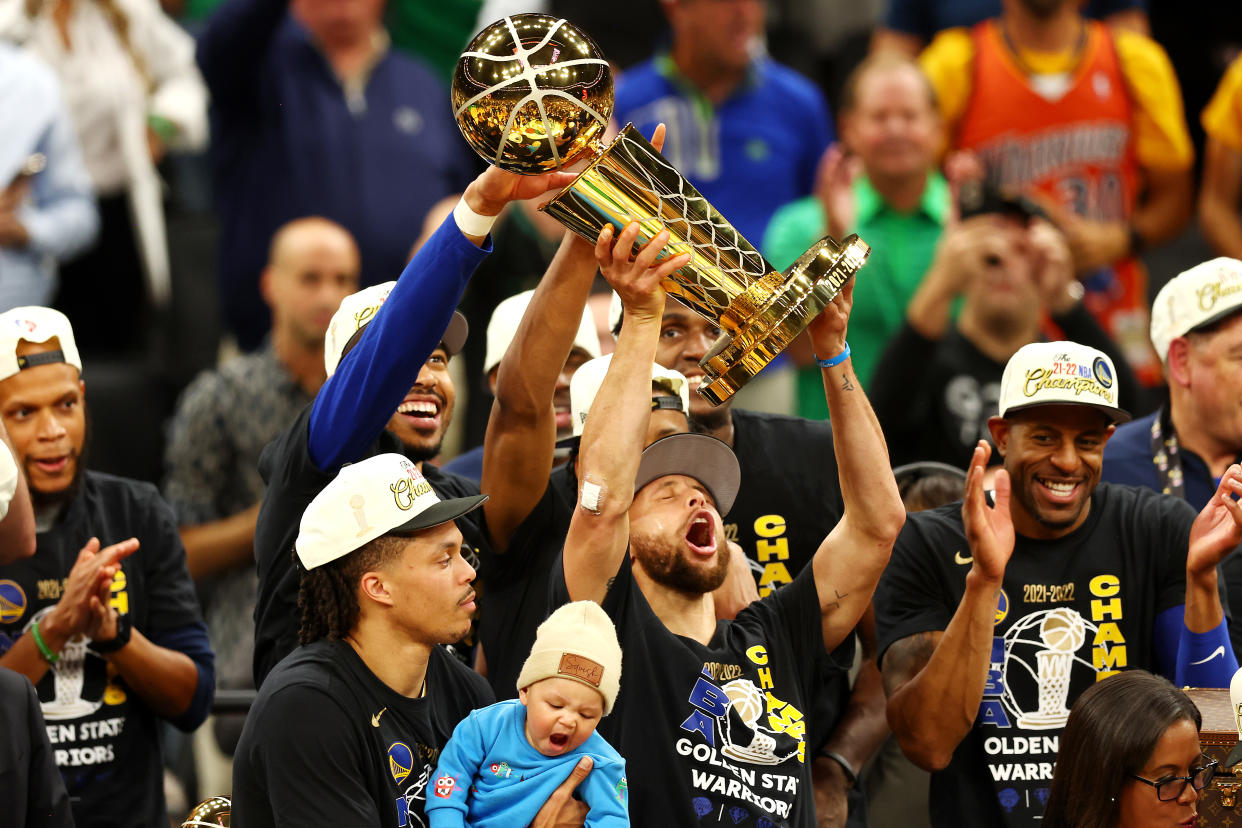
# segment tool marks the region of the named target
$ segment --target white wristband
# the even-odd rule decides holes
[[[484,237],[489,233],[498,216],[488,216],[477,213],[467,204],[463,195],[453,210],[453,217],[459,229],[465,236]]]

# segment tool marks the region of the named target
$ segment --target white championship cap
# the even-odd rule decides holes
[[[1152,307],[1150,335],[1152,343],[1161,360],[1167,362],[1169,345],[1173,339],[1218,321],[1225,317],[1242,309],[1242,261],[1233,258],[1219,257],[1186,270],[1167,282],[1157,295]]]
[[[353,336],[375,317],[397,282],[391,281],[365,288],[344,298],[331,319],[324,341],[324,362],[327,376],[332,376]],[[455,310],[451,321],[441,340],[450,356],[459,353],[468,336],[468,326],[465,317]]]
[[[507,298],[497,305],[490,318],[486,333],[486,352],[483,370],[485,375],[499,365],[516,334],[519,325],[533,296],[534,290],[528,290]],[[585,308],[572,346],[584,351],[592,358],[599,357],[601,352],[598,334],[590,310]]]
[[[562,447],[575,444],[582,435],[589,410],[602,385],[613,355],[609,354],[585,362],[578,368],[570,382],[572,435],[557,442]],[[653,399],[653,410],[663,408],[679,410],[689,418],[689,384],[687,378],[678,371],[664,368],[657,363],[652,363],[652,383],[667,390],[668,397]],[[671,401],[675,399],[680,401],[675,404]]]
[[[1008,361],[1002,377],[999,400],[999,412],[1001,417],[1032,407],[1052,404],[1089,406],[1105,413],[1116,423],[1131,420],[1130,414],[1118,407],[1115,368],[1110,358],[1099,350],[1069,341],[1031,343],[1023,346]]]
[[[342,557],[386,533],[408,534],[451,521],[477,508],[487,499],[487,494],[441,501],[416,466],[401,454],[386,453],[343,467],[337,475],[309,504],[302,517],[294,549],[307,571]]]
[[[0,315],[0,380],[10,377],[25,369],[52,363],[67,363],[82,371],[82,364],[76,345],[71,324],[64,314],[54,309],[36,306],[26,306],[12,309]],[[16,354],[18,343],[23,340],[38,343],[46,342],[54,337],[58,339],[60,350],[20,357]]]

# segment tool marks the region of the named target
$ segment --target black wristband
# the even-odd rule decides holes
[[[129,613],[117,615],[117,625],[115,637],[107,641],[93,640],[89,648],[100,654],[108,654],[118,651],[127,645],[131,639],[132,625]]]
[[[836,762],[842,769],[851,788],[857,785],[857,774],[847,760],[839,754],[828,750],[821,750],[818,755]]]

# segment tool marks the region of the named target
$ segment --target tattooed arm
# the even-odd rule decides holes
[[[891,469],[883,433],[853,371],[850,358],[836,365],[822,369],[844,504],[844,515],[817,550],[812,565],[821,606],[823,642],[829,652],[853,630],[867,607],[906,516]],[[852,301],[853,280],[808,328],[816,354],[822,359],[830,359],[844,352],[846,328]]]
[[[1015,538],[1009,514],[1009,479],[1004,469],[996,474],[995,507],[989,507],[984,497],[982,479],[991,450],[981,441],[972,458],[963,507],[964,524],[974,563],[966,578],[965,592],[946,630],[911,635],[892,644],[884,654],[881,668],[888,701],[888,721],[906,756],[925,770],[943,770],[975,721],[987,681],[997,597]]]

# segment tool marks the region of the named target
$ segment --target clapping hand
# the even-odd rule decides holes
[[[997,471],[994,482],[994,506],[988,506],[984,492],[983,479],[991,453],[990,444],[981,440],[974,451],[968,473],[962,511],[965,532],[973,560],[972,570],[989,583],[999,585],[1003,578],[1006,566],[1014,548],[1015,536],[1010,509],[1011,481],[1004,468]]]

